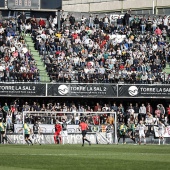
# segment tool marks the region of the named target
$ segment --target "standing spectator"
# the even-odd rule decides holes
[[[121,102],[120,105],[118,107],[118,112],[124,114],[124,110],[125,112],[123,104]]]
[[[108,16],[107,15],[106,13],[104,19],[103,17],[104,28],[106,28],[110,22],[110,20]]]
[[[118,106],[117,108],[116,103],[113,103],[113,106],[111,108],[112,111],[117,112],[118,110]]]
[[[150,104],[149,102],[146,107],[146,111],[148,114],[148,112],[153,115],[153,109],[151,105]]]
[[[86,25],[86,20],[87,20],[83,14],[81,20],[81,25],[84,24]]]
[[[157,25],[157,21],[155,17],[154,17],[152,21],[152,28],[153,34],[155,32]]]
[[[3,118],[3,112],[1,106],[0,108],[0,120],[4,119]]]
[[[93,124],[96,125],[100,125],[100,116],[99,115],[95,115],[91,118],[93,119]]]
[[[107,122],[109,125],[113,125],[114,123],[114,117],[111,115],[107,117]]]
[[[98,102],[97,104],[96,102],[96,106],[94,108],[94,112],[96,112],[101,111],[101,107]]]
[[[70,24],[73,25],[74,25],[75,21],[75,17],[71,14],[69,18]]]
[[[166,110],[167,110],[168,122],[169,125],[170,123],[170,103],[169,105]]]
[[[57,14],[53,19],[52,25],[53,29],[54,27],[57,28],[58,21]]]
[[[26,16],[25,12],[22,12],[19,17],[20,18],[20,22],[25,24],[26,22]]]
[[[157,104],[157,109],[155,111],[155,116],[159,118],[160,118],[161,114],[160,106],[158,105]]]
[[[119,112],[118,117],[118,122],[119,126],[123,121],[124,123],[124,116],[122,112]]]
[[[139,121],[142,120],[143,117],[145,121],[146,113],[146,108],[144,104],[142,102],[142,104],[139,109],[139,115],[138,119]]]
[[[12,116],[10,112],[9,111],[6,118],[7,128],[8,130],[11,129],[12,121]]]
[[[123,25],[123,21],[121,17],[119,16],[118,15],[117,24],[117,29],[119,29],[119,27]]]
[[[5,105],[2,107],[3,111],[3,117],[6,122],[6,118],[9,112],[9,110],[10,110],[8,105],[7,104],[6,102]]]
[[[136,105],[134,107],[134,116],[135,118],[138,117],[139,111],[139,107],[137,102]]]
[[[166,15],[164,16],[162,22],[163,20],[163,29],[164,27],[167,31],[168,27],[168,19]]]
[[[129,26],[129,20],[130,16],[129,11],[127,11],[124,16],[124,22],[125,26]]]
[[[142,18],[140,21],[140,25],[142,34],[145,32],[146,26],[146,22],[145,18]]]
[[[46,23],[45,23],[44,19],[40,18],[39,22],[39,26],[43,28],[45,28]]]
[[[97,14],[96,17],[94,19],[94,25],[97,30],[99,27],[99,22],[100,22]]]
[[[88,21],[89,19],[89,28],[93,28],[94,24],[94,19],[92,15],[90,15]]]
[[[161,115],[165,115],[165,109],[163,105],[164,104],[159,104],[160,107],[159,108],[161,112]]]

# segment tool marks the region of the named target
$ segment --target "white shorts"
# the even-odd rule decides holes
[[[139,138],[140,138],[144,137],[145,139],[145,133],[143,132],[139,132]]]
[[[67,137],[68,135],[67,131],[62,131],[62,135],[63,137]]]
[[[158,131],[159,137],[164,137],[164,131]]]

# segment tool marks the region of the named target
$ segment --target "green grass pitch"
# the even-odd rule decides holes
[[[37,169],[46,170],[108,170],[166,170],[170,170],[170,145],[145,145],[147,146],[141,145],[90,145],[92,146],[86,145],[83,147],[80,145],[36,145],[32,146],[22,145],[0,145],[0,170],[22,170],[20,169],[29,170]]]

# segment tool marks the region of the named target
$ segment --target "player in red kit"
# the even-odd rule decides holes
[[[61,135],[60,135],[62,130],[62,126],[60,125],[58,121],[56,121],[55,127],[54,140],[55,144],[60,144],[61,142]]]
[[[82,132],[82,139],[83,143],[82,146],[84,146],[84,141],[86,141],[90,144],[88,145],[91,145],[91,142],[90,141],[86,139],[87,130],[88,128],[88,124],[86,123],[85,122],[83,119],[79,125],[80,128]]]

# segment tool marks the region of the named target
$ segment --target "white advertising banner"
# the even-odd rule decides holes
[[[164,129],[166,129],[165,132],[164,137],[170,137],[170,126],[168,126]],[[154,126],[155,137],[159,137],[159,133],[158,128],[157,126]]]
[[[112,134],[108,134],[104,133],[100,132],[102,133],[87,133],[86,138],[91,141],[92,144],[112,144],[113,142]],[[30,137],[34,144],[40,144],[38,143],[45,144],[54,144],[54,135],[48,135],[44,134],[36,135],[31,134]],[[80,133],[74,133],[72,134],[68,134],[68,136],[62,135],[61,134],[62,140],[61,144],[82,144],[82,134]],[[9,135],[7,135],[9,142],[13,144],[25,144],[24,136],[21,134],[14,134],[16,135],[11,134]]]

